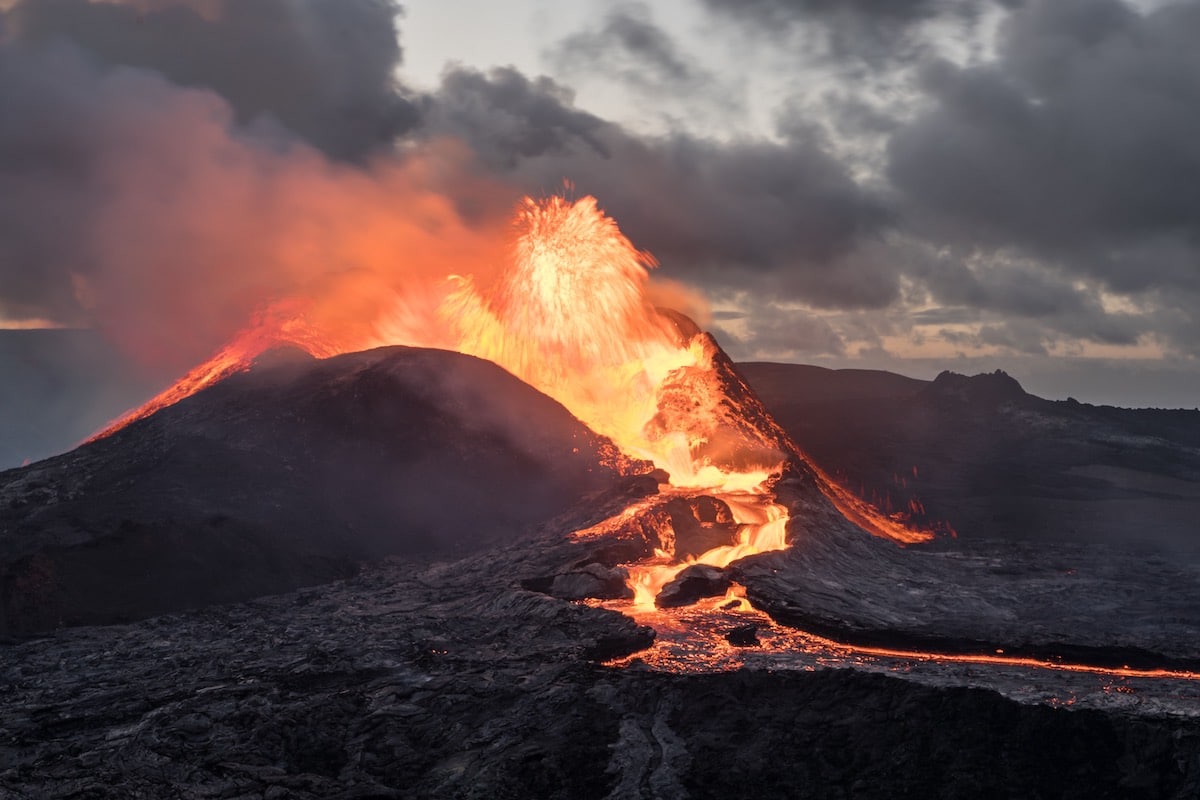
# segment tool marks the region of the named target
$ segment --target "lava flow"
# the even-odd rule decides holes
[[[776,502],[769,481],[797,451],[740,379],[714,341],[681,316],[655,308],[647,292],[654,258],[635,248],[589,196],[573,202],[553,196],[540,202],[526,198],[515,215],[516,234],[509,263],[494,276],[447,273],[437,286],[421,295],[400,295],[375,318],[339,328],[315,321],[345,316],[320,313],[317,301],[285,300],[275,303],[220,351],[155,398],[97,434],[102,437],[250,366],[263,351],[282,344],[297,346],[318,357],[394,344],[441,347],[491,360],[564,405],[593,430],[610,438],[624,456],[628,470],[649,462],[670,476],[664,493],[703,492],[726,504],[737,527],[732,539],[681,559],[661,548],[654,559],[630,566],[630,584],[639,607],[651,607],[661,587],[691,563],[722,567],[749,555],[785,548],[788,509]],[[904,543],[929,537],[884,517],[818,472],[828,497],[851,519],[869,531]]]

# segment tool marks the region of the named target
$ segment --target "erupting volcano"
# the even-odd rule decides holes
[[[486,285],[475,276],[448,273],[432,292],[397,297],[387,312],[346,329],[327,329],[313,323],[308,311],[321,301],[281,300],[269,308],[219,352],[156,397],[96,435],[99,439],[252,365],[257,357],[274,346],[293,345],[318,358],[389,345],[437,347],[488,359],[567,407],[577,418],[616,444],[621,470],[631,475],[650,466],[662,471],[664,495],[716,497],[730,516],[729,541],[698,553],[676,554],[670,542],[647,562],[630,565],[630,584],[636,607],[651,608],[660,590],[688,565],[701,564],[724,567],[743,557],[786,548],[788,510],[775,501],[772,486],[788,463],[806,472],[847,517],[871,533],[903,543],[926,541],[933,535],[882,515],[840,487],[808,462],[755,398],[714,340],[681,314],[654,307],[647,293],[654,256],[636,248],[590,196],[574,201],[555,196],[543,200],[525,199],[516,212],[510,259]]]
[[[684,315],[656,303],[652,255],[637,250],[591,197],[521,202],[500,263],[453,262],[433,278],[357,282],[352,271],[328,292],[277,298],[204,364],[70,453],[3,474],[0,498],[0,635],[45,634],[58,628],[144,620],[115,630],[81,627],[54,642],[25,644],[8,675],[19,697],[102,704],[136,717],[143,693],[175,698],[177,682],[196,690],[151,721],[115,729],[86,724],[61,747],[114,752],[161,788],[161,754],[182,730],[221,730],[201,744],[208,764],[263,758],[279,719],[304,719],[305,743],[283,745],[288,773],[324,769],[298,796],[330,796],[345,787],[404,786],[400,796],[506,795],[550,779],[555,797],[605,797],[738,795],[742,746],[759,752],[753,778],[775,769],[787,797],[852,708],[846,753],[883,741],[870,763],[910,766],[894,755],[910,741],[910,720],[931,714],[921,732],[957,752],[960,733],[992,714],[1013,713],[1055,742],[1064,723],[1045,706],[1084,708],[1116,727],[1128,711],[1161,717],[1145,742],[1113,728],[1098,743],[1009,778],[1028,788],[1082,758],[1107,786],[1122,758],[1161,758],[1161,785],[1183,787],[1200,732],[1200,613],[1190,599],[1200,575],[1188,565],[1114,555],[1098,547],[965,545],[880,512],[834,481],[799,448],[713,338]],[[1045,757],[1036,737],[971,743],[972,771],[1002,753],[1021,759]],[[78,649],[94,666],[95,684],[53,672]],[[40,737],[42,715],[0,719],[20,737]],[[899,778],[915,792],[930,785],[927,754]],[[531,746],[557,771],[554,778],[529,777]],[[42,775],[46,754],[18,743],[10,749]],[[750,745],[711,747],[741,729],[762,738]],[[843,784],[861,769],[851,762],[830,772]],[[77,779],[69,771],[42,784],[58,791]],[[163,669],[167,645],[189,672]],[[229,770],[218,765],[201,779],[216,785]],[[0,780],[20,786],[29,777],[10,770]],[[131,670],[139,689],[121,694]]]

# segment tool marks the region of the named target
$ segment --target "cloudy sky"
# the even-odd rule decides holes
[[[234,223],[242,240],[302,215],[323,230],[340,226],[319,208],[280,207],[276,194],[297,170],[335,194],[434,142],[459,141],[465,148],[454,169],[517,191],[554,192],[568,179],[579,194],[594,194],[634,242],[659,258],[661,276],[701,290],[711,304],[711,326],[735,358],[887,369],[919,377],[1004,368],[1042,396],[1131,405],[1195,407],[1200,403],[1200,2],[1095,0],[667,0],[663,2],[412,0],[401,7],[379,0],[0,0],[0,153],[0,326],[93,326],[117,343],[159,339],[163,318],[177,320],[207,298],[206,318],[245,313],[227,297],[270,292],[272,284],[248,269],[213,273]],[[487,203],[458,176],[444,186],[467,222]],[[284,250],[262,246],[256,259],[287,258]],[[141,297],[136,308],[112,300]]]

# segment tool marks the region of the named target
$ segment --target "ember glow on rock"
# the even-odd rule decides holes
[[[374,318],[345,323],[345,315],[328,312],[329,302],[344,302],[357,288],[350,278],[330,298],[279,299],[211,359],[195,368],[164,392],[98,434],[104,436],[252,365],[255,359],[273,346],[292,344],[319,358],[386,345],[435,346],[491,360],[560,403],[595,431],[610,438],[620,450],[623,469],[645,471],[647,461],[670,476],[663,493],[703,493],[726,503],[738,528],[734,541],[685,557],[660,550],[652,560],[630,566],[630,584],[638,607],[652,607],[661,587],[693,563],[722,567],[746,556],[786,548],[788,512],[769,487],[795,449],[771,421],[765,430],[746,420],[766,413],[739,407],[714,364],[719,348],[683,316],[654,307],[648,290],[654,257],[636,248],[590,196],[573,201],[554,196],[541,200],[526,198],[516,211],[510,259],[491,274],[458,273],[462,265],[448,263],[442,279],[397,291],[389,302],[353,302],[356,307],[380,309]],[[928,540],[930,532],[913,530],[879,513],[817,471],[830,499],[846,516],[872,533],[904,543]],[[364,284],[362,291],[378,291],[378,284]]]

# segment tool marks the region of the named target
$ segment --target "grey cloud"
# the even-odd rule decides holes
[[[955,253],[1021,253],[1032,267],[986,275],[943,269],[925,277],[930,291],[941,300],[1036,317],[1059,333],[1112,344],[1131,344],[1166,320],[1172,307],[1187,319],[1200,300],[1200,115],[1200,5],[1176,4],[1143,14],[1116,0],[1035,0],[1014,11],[1003,28],[998,61],[967,69],[936,61],[924,66],[923,85],[933,105],[894,134],[888,147],[888,175],[898,193],[894,202],[907,228]],[[1135,297],[1164,289],[1162,309],[1156,316],[1106,314],[1087,292],[1073,288],[1075,281]],[[1163,327],[1177,347],[1195,353],[1196,339],[1182,338],[1187,326]]]
[[[582,193],[594,194],[638,246],[648,249],[662,261],[667,274],[712,286],[745,288],[749,283],[830,307],[881,306],[897,297],[897,276],[891,264],[870,249],[871,241],[890,223],[887,209],[869,192],[859,187],[816,137],[796,135],[783,143],[762,140],[717,142],[679,133],[661,137],[641,137],[572,107],[570,94],[548,79],[531,80],[509,68],[486,74],[461,69],[450,72],[432,100],[423,124],[426,136],[452,135],[466,140],[487,166],[524,189],[536,192],[555,191],[566,178]]]
[[[985,326],[980,329],[979,336],[981,343],[1005,347],[1024,354],[1035,355],[1043,355],[1047,353],[1043,343],[1044,339],[1040,332],[1034,328],[1018,323],[1004,323],[1006,324]]]
[[[69,40],[101,63],[154,70],[180,86],[214,89],[232,105],[242,123],[265,114],[335,158],[359,159],[384,146],[417,122],[417,107],[403,93],[393,77],[401,57],[395,21],[399,9],[389,0],[278,0],[156,0],[137,3],[91,2],[87,0],[23,0],[5,15],[8,38],[24,45]]]
[[[508,67],[493,70],[487,74],[465,69],[454,69],[446,73],[439,91],[431,98],[423,120],[423,129],[427,135],[452,135],[466,142],[485,167],[500,173],[514,171],[526,161],[564,155],[610,157],[603,133],[614,128],[602,119],[573,108],[573,93],[548,78],[530,79],[515,69]],[[539,187],[543,191],[551,191],[562,183],[560,175],[550,187]]]
[[[702,0],[704,6],[734,23],[770,37],[779,37],[799,33],[805,35],[807,43],[817,41],[826,55],[836,60],[850,60],[878,67],[887,66],[898,60],[912,60],[926,50],[928,45],[919,29],[920,24],[939,17],[949,17],[968,25],[973,24],[982,8],[990,4],[987,0]]]
[[[649,7],[641,3],[622,3],[613,8],[596,24],[569,36],[546,52],[557,73],[574,81],[615,83],[643,116],[663,121],[666,127],[681,127],[682,118],[691,123],[704,118],[723,126],[745,114],[745,101],[739,88],[725,76],[706,69],[701,60],[684,51],[675,38],[655,22]]]
[[[920,325],[951,324],[964,324],[977,321],[979,317],[978,309],[950,306],[944,306],[911,313],[910,318],[914,324]]]
[[[982,344],[1009,344],[1022,352],[1037,352],[1032,343],[1042,344],[1066,340],[1081,340],[1114,345],[1133,345],[1151,329],[1151,320],[1141,314],[1108,312],[1098,299],[1096,287],[1090,283],[1076,284],[1045,265],[1022,260],[1014,261],[999,253],[984,261],[975,257],[973,269],[966,266],[967,255],[950,250],[945,257],[913,270],[911,274],[922,279],[930,297],[945,308],[912,316],[913,321],[926,323],[975,322],[985,319],[1005,319],[1004,323],[992,326],[991,338],[979,339]],[[1001,340],[999,331],[1015,331],[1019,329],[1025,332],[1018,336],[1010,332]]]
[[[839,356],[845,353],[845,342],[826,320],[800,311],[764,304],[757,307],[745,318],[746,332],[740,336],[718,325],[714,330],[714,334],[731,355],[738,360],[799,360],[830,356]]]
[[[1132,289],[1162,280],[1194,288],[1200,287],[1196,271],[1133,261],[1146,240],[1185,242],[1193,255],[1200,228],[1200,51],[1193,45],[1200,32],[1200,5],[1170,6],[1142,17],[1113,1],[1034,2],[1013,14],[999,63],[965,70],[943,63],[927,69],[926,84],[936,106],[892,137],[889,175],[914,213],[927,216],[937,234],[977,242],[1018,247]]]
[[[580,66],[591,67],[602,65],[608,70],[617,69],[626,82],[659,91],[699,89],[702,83],[712,80],[713,76],[693,63],[681,53],[673,39],[654,23],[646,6],[639,4],[625,4],[612,9],[598,27],[570,35],[553,50],[553,57],[558,66],[574,73]]]
[[[951,306],[965,306],[1028,317],[1045,317],[1081,310],[1087,303],[1086,295],[1073,286],[1043,269],[1027,264],[1012,264],[999,257],[971,270],[961,260],[950,258],[941,262],[936,269],[923,275],[932,297],[940,303]]]
[[[659,257],[665,274],[712,290],[734,290],[761,308],[732,329],[744,331],[743,354],[792,351],[799,357],[841,357],[847,342],[879,342],[878,333],[765,308],[761,298],[794,299],[826,309],[877,309],[894,335],[919,324],[983,324],[973,341],[1027,353],[1071,339],[1125,345],[1159,335],[1180,352],[1195,352],[1200,338],[1200,93],[1200,12],[1195,5],[1169,7],[1145,16],[1114,0],[1031,1],[1013,12],[1003,31],[998,61],[969,68],[933,61],[923,64],[920,87],[930,105],[905,118],[839,93],[832,105],[846,127],[887,139],[887,192],[859,183],[810,119],[782,117],[778,139],[716,141],[682,132],[644,137],[575,107],[566,86],[507,68],[485,73],[453,68],[434,93],[417,98],[392,77],[399,58],[392,3],[369,0],[144,0],[119,4],[66,0],[25,0],[0,18],[7,31],[0,46],[0,314],[87,323],[85,278],[99,267],[87,247],[116,167],[135,163],[158,175],[184,162],[223,163],[200,133],[251,142],[254,150],[288,151],[295,135],[334,156],[369,165],[402,132],[410,144],[451,135],[465,142],[479,171],[535,195],[560,191],[564,178],[598,199],[635,243]],[[869,33],[848,43],[893,57],[922,23],[942,14],[963,14],[985,2],[704,2],[751,25],[815,25],[841,36]],[[623,6],[569,44],[585,63],[625,63],[647,91],[692,97],[711,76],[635,6]],[[1155,301],[1149,314],[1106,312],[1097,298],[1099,288]],[[457,199],[465,212],[512,199],[463,190]],[[910,316],[910,305],[929,301],[944,308]],[[255,159],[230,169],[271,170]],[[144,236],[164,236],[147,217]]]

